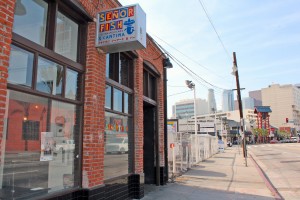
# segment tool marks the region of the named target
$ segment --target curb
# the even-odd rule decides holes
[[[278,191],[271,182],[267,175],[265,173],[262,169],[258,164],[256,160],[253,157],[251,153],[249,153],[251,159],[260,176],[261,176],[267,187],[272,193],[274,196],[275,200],[284,200],[284,199],[280,194]]]

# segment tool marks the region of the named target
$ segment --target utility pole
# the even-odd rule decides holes
[[[240,116],[240,126],[243,137],[242,145],[243,149],[243,155],[245,159],[245,164],[247,167],[247,154],[246,143],[246,139],[244,131],[244,124],[243,113],[242,106],[241,95],[241,91],[239,81],[239,77],[237,65],[236,54],[237,53],[233,52],[233,72],[235,73],[237,89],[237,96],[239,108]]]

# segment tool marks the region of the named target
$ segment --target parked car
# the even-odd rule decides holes
[[[128,138],[126,137],[117,137],[113,138],[110,138],[110,139],[106,141],[105,148],[105,152],[106,154],[117,153],[121,154],[128,153]]]
[[[75,143],[74,140],[62,140],[62,142],[55,145],[54,152],[55,153],[57,153],[65,151],[74,151],[75,147]]]
[[[296,143],[297,141],[298,143],[298,137],[291,137],[291,141]]]

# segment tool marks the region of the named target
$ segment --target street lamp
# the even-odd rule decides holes
[[[194,121],[195,125],[194,129],[195,127],[195,152],[196,162],[198,162],[198,144],[197,129],[197,124],[196,109],[196,94],[195,85],[192,81],[188,80],[185,81],[185,82],[188,88],[189,88],[194,91],[194,115],[195,119]]]

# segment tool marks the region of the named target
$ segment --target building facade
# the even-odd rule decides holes
[[[0,33],[0,143],[1,147],[0,158],[0,199],[129,199],[133,198],[138,199],[143,197],[144,184],[165,184],[167,180],[167,156],[165,135],[166,131],[166,69],[163,63],[166,58],[153,39],[147,34],[147,49],[107,53],[98,50],[95,45],[97,12],[123,6],[117,1],[80,0],[76,1],[62,0],[58,1],[46,0],[23,1],[15,0],[7,0],[0,3],[1,14]],[[112,28],[114,24],[108,23],[105,28]],[[108,21],[111,15],[107,14]],[[124,8],[121,12],[127,12]]]
[[[195,116],[194,112],[194,99],[186,99],[175,103],[176,104],[172,106],[172,117],[178,119],[183,119],[190,118],[193,116]],[[206,100],[198,98],[196,98],[196,115],[208,114],[208,105]]]
[[[222,110],[223,112],[232,111],[234,110],[234,94],[232,90],[224,90],[222,96]]]
[[[296,131],[300,131],[300,89],[294,85],[288,84],[290,85],[284,85],[274,84],[262,89],[262,101],[264,106],[270,106],[272,113],[270,113],[270,125],[278,128],[281,127],[290,127]]]

